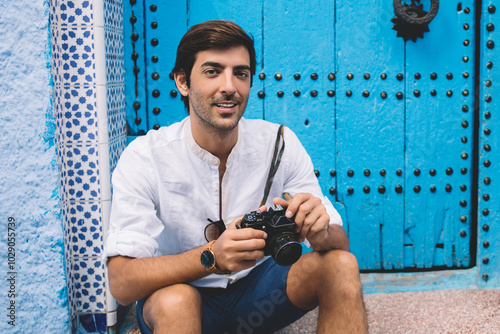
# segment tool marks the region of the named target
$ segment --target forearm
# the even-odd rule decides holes
[[[184,253],[176,255],[169,255],[147,258],[133,258],[118,256],[110,258],[108,262],[108,268],[110,289],[112,294],[120,304],[127,305],[133,302],[148,296],[155,291],[164,287],[180,283],[187,283],[201,278],[209,274],[202,266],[200,262],[200,255],[203,247],[199,247]]]

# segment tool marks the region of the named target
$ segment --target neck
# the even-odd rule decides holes
[[[218,158],[223,166],[224,166],[231,151],[236,144],[238,139],[238,127],[235,128],[229,131],[219,131],[215,129],[209,130],[201,126],[196,122],[191,122],[192,134],[195,141],[200,147],[209,152]]]

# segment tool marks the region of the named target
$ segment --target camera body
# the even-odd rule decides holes
[[[271,255],[277,264],[284,266],[290,265],[296,262],[302,255],[302,247],[298,240],[295,230],[295,224],[293,220],[287,218],[285,215],[286,210],[278,205],[268,211],[260,212],[259,210],[248,213],[242,219],[236,226],[238,228],[251,228],[264,231],[267,235],[266,244],[264,250],[264,255]]]

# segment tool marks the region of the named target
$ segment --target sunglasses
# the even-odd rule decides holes
[[[218,239],[221,234],[226,230],[226,227],[224,222],[222,219],[215,222],[208,218],[209,223],[205,228],[204,232],[205,238],[208,242],[210,242]],[[292,198],[287,192],[283,193],[284,198],[288,201],[291,202]]]
[[[209,223],[205,228],[204,232],[205,238],[208,242],[210,242],[218,239],[218,237],[227,229],[223,220],[213,221],[210,219],[206,219],[210,222]]]

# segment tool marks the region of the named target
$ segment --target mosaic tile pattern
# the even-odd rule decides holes
[[[105,27],[109,27],[121,32],[123,31],[123,8],[122,1],[118,0],[104,0],[104,23]]]
[[[58,129],[57,131],[59,142],[69,143],[78,142],[91,142],[96,140],[98,135],[98,131],[96,119],[96,91],[94,87],[86,85],[74,87],[68,86],[57,89],[57,98],[58,108],[55,116]]]
[[[103,238],[102,217],[101,202],[83,202],[73,204],[69,207],[65,221],[69,235],[68,245],[71,252],[71,256],[75,258],[90,258],[99,259],[103,251]]]
[[[64,231],[68,299],[74,334],[82,329],[91,333],[105,333],[106,327],[114,324],[106,322],[108,312],[113,312],[116,304],[112,298],[107,298],[105,265],[101,259],[105,236],[105,230],[108,225],[111,194],[110,175],[127,143],[126,136],[124,86],[123,25],[123,1],[113,0],[86,0],[82,1],[50,0],[49,10],[54,90],[53,97],[56,126],[56,134]]]
[[[127,145],[127,137],[123,136],[114,141],[110,142],[110,162],[110,169],[111,173],[113,172],[117,164],[119,157]]]
[[[73,320],[78,317],[77,316],[78,312],[77,307],[77,302],[75,290],[75,285],[73,284],[74,280],[74,274],[72,270],[73,266],[74,259],[67,259],[65,263],[66,265],[66,276],[68,284],[68,292],[69,310]],[[73,324],[73,328],[75,327]]]
[[[60,27],[52,40],[53,52],[57,52],[56,57],[58,61],[56,65],[56,74],[54,77],[54,84],[78,85],[91,84],[95,81],[94,30],[90,27]]]
[[[123,97],[125,93],[124,84],[119,86],[111,86],[107,87],[107,96],[108,124],[108,133],[110,138],[121,138],[126,136],[126,126],[125,103]]]
[[[106,75],[108,80],[107,84],[111,85],[123,83],[125,79],[124,62],[123,33],[111,29],[105,28],[106,57]]]
[[[97,144],[86,144],[88,145],[76,144],[74,145],[69,144],[65,145],[60,145],[58,148],[60,179],[61,188],[60,189],[62,201],[81,201],[90,200],[98,198],[101,191],[100,187],[99,168],[99,163],[97,153]]]
[[[94,1],[64,1],[60,0],[58,1],[53,1],[54,14],[58,23],[63,26],[72,25],[91,25],[93,21],[93,5]]]
[[[81,259],[72,261],[71,270],[74,276],[74,285],[77,308],[83,310],[84,313],[101,313],[105,308],[106,294],[104,282],[105,282],[105,272],[103,262],[99,259]]]

